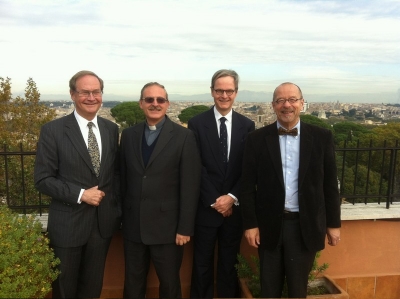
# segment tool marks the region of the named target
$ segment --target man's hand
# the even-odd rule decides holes
[[[234,200],[231,196],[227,195],[223,195],[218,198],[217,198],[215,203],[212,207],[220,213],[223,214],[227,212],[232,206],[234,202]]]
[[[232,215],[233,210],[232,207],[230,209],[223,213],[222,212],[223,217],[230,217],[228,216]]]
[[[245,230],[244,234],[250,246],[257,248],[259,247],[260,241],[259,229],[258,227],[250,229],[246,230]]]
[[[340,239],[340,228],[327,228],[328,245],[335,246],[339,243]]]
[[[190,236],[186,236],[178,234],[176,234],[176,245],[184,245],[190,241]]]
[[[89,189],[86,189],[83,193],[81,199],[81,201],[94,206],[99,206],[100,203],[105,195],[104,191],[98,190],[98,186],[96,186]]]

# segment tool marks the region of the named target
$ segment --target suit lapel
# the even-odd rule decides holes
[[[103,175],[102,168],[104,169],[104,166],[106,162],[107,161],[111,161],[109,160],[110,148],[110,133],[104,121],[99,117],[98,116],[97,121],[101,137],[101,141],[102,151],[101,158],[100,175]]]
[[[311,150],[313,146],[313,137],[308,125],[302,122],[300,124],[300,160],[299,164],[298,185],[298,190],[302,184],[309,165],[310,164],[311,154]]]
[[[269,126],[265,140],[266,142],[266,147],[270,154],[269,156],[272,157],[272,162],[274,166],[276,172],[283,188],[284,188],[284,184],[283,173],[281,155],[280,151],[279,136],[277,133],[277,127],[276,122]]]
[[[66,130],[65,131],[72,144],[80,155],[89,168],[94,172],[94,171],[89,154],[88,150],[77,121],[73,113],[68,116],[67,115],[67,119],[65,123]]]
[[[133,135],[130,141],[131,142],[133,143],[133,152],[136,157],[136,159],[141,162],[140,163],[143,169],[145,169],[142,152],[142,146],[144,130],[145,126],[145,122],[143,122],[143,123],[139,125],[134,127],[133,134]]]
[[[244,133],[242,132],[243,128],[243,126],[239,118],[237,113],[234,111],[232,111],[232,118],[231,139],[231,143],[229,157],[228,169],[228,173],[230,169],[230,165],[235,165],[237,164],[233,162],[237,159],[238,155],[240,149],[241,150],[240,144],[243,142],[243,137]]]

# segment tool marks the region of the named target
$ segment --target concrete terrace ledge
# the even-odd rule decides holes
[[[341,206],[341,220],[364,220],[373,219],[371,220],[380,219],[395,219],[400,218],[400,202],[395,202],[390,205],[389,209],[386,209],[386,203],[376,204],[378,203],[366,203],[368,204],[360,203],[353,204],[347,203],[343,203]]]
[[[369,204],[358,203],[354,205],[349,203],[343,203],[341,206],[341,220],[365,220],[372,219],[370,220],[381,219],[400,219],[400,202],[396,202],[391,204],[389,209],[386,209],[386,204],[384,203],[379,204],[375,203],[367,203]],[[45,213],[40,216],[38,215],[37,217],[42,224],[43,232],[47,232],[47,225],[48,215],[49,214]]]

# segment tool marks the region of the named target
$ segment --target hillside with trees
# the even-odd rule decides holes
[[[55,118],[55,111],[40,103],[40,94],[35,82],[30,77],[27,81],[25,92],[25,97],[19,97],[13,98],[11,88],[11,78],[0,78],[0,135],[1,145],[0,152],[34,152],[36,148],[41,126],[45,123]],[[0,200],[8,195],[9,200],[8,205],[38,205],[38,193],[34,187],[33,173],[35,157],[34,155],[16,155],[2,155],[0,162]],[[42,201],[46,202],[45,196]]]

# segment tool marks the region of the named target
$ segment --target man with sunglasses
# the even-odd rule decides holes
[[[243,163],[241,201],[245,236],[249,244],[258,249],[260,260],[261,298],[281,298],[285,278],[288,288],[289,298],[306,298],[308,277],[317,251],[322,250],[325,245],[325,235],[330,246],[336,246],[340,239],[340,202],[338,190],[333,136],[331,131],[312,125],[301,122],[300,113],[304,104],[303,96],[299,87],[292,83],[287,82],[278,86],[273,93],[272,106],[277,117],[277,121],[250,134],[247,139]]]
[[[192,118],[187,125],[195,134],[200,151],[202,163],[202,172],[201,193],[197,210],[194,240],[194,251],[191,290],[191,298],[214,298],[214,255],[216,244],[218,244],[216,291],[218,298],[229,298],[240,297],[238,282],[235,266],[242,236],[242,221],[240,211],[240,182],[243,151],[246,138],[248,133],[254,130],[255,126],[254,122],[232,109],[238,90],[239,76],[234,70],[221,69],[214,74],[211,81],[211,95],[214,99],[214,106],[209,110]]]
[[[121,155],[121,193],[123,204],[123,230],[125,257],[125,275],[124,298],[145,298],[147,276],[150,260],[152,260],[160,282],[159,291],[159,298],[181,298],[181,289],[179,273],[183,256],[183,246],[189,242],[194,233],[194,222],[199,193],[201,166],[195,138],[193,132],[171,121],[166,114],[169,104],[168,95],[163,85],[156,82],[150,82],[142,87],[139,104],[146,117],[146,121],[126,129],[122,133],[120,145]]]

